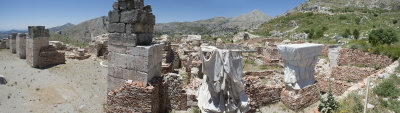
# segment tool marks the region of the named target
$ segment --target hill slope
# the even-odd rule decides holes
[[[81,23],[77,25],[72,26],[58,32],[58,33],[67,37],[71,40],[74,41],[83,42],[87,42],[91,41],[91,37],[94,37],[102,34],[107,33],[108,17],[104,16],[102,17],[101,17],[86,21]]]

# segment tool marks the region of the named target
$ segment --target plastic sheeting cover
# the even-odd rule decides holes
[[[249,104],[250,100],[244,91],[245,85],[242,79],[242,62],[241,51],[225,50],[219,49],[215,47],[211,46],[201,46],[201,57],[203,64],[202,70],[204,74],[203,82],[201,86],[198,91],[198,106],[202,112],[211,113],[234,113],[247,112],[250,108]],[[205,58],[204,53],[209,53],[209,58]]]

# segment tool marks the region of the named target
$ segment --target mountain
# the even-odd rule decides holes
[[[68,23],[66,24],[65,24],[61,26],[54,27],[49,29],[49,31],[54,32],[58,32],[68,28],[75,25],[72,25],[74,24]]]
[[[360,37],[367,37],[371,30],[381,28],[388,28],[393,29],[397,32],[400,32],[400,26],[397,22],[400,18],[400,0],[309,0],[280,16],[278,16],[261,25],[258,29],[254,30],[253,34],[261,35],[266,37],[291,38],[295,39],[303,36],[307,37],[307,36],[315,38],[326,37],[330,38],[335,37],[348,36],[346,32],[358,30],[360,34]],[[306,33],[307,35],[301,35]]]
[[[235,32],[257,28],[259,26],[263,23],[267,21],[272,18],[259,11],[260,10],[253,10],[252,12],[232,18],[221,17],[217,17],[206,20],[202,20],[191,22],[178,22],[164,23],[160,23],[156,24],[155,29],[155,35],[160,35],[165,34],[174,35],[195,34],[215,36],[220,36],[230,34],[234,34]]]
[[[12,33],[27,33],[27,30],[11,30],[9,31],[0,31],[0,39],[4,38],[8,38],[8,36]]]
[[[89,20],[73,26],[71,26],[63,30],[57,32],[57,34],[63,35],[69,38],[69,40],[80,42],[84,42],[86,43],[91,41],[91,37],[94,37],[103,34],[107,33],[108,17],[104,16],[101,17]]]

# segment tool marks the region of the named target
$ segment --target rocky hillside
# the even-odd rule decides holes
[[[360,31],[360,37],[367,37],[369,32],[374,29],[383,28],[390,28],[400,32],[398,21],[400,18],[400,1],[396,0],[309,0],[283,15],[275,18],[261,25],[253,34],[282,38],[297,38],[313,37],[319,38],[323,37],[327,38],[331,38],[351,36],[355,30]]]
[[[159,35],[166,34],[172,35],[195,34],[206,35],[215,36],[219,36],[223,35],[232,34],[239,31],[248,30],[255,28],[259,26],[263,23],[267,21],[272,18],[259,11],[260,10],[254,10],[248,14],[240,15],[234,18],[218,17],[206,20],[201,20],[193,22],[182,22],[162,23],[156,24],[155,29],[155,35]]]
[[[61,26],[54,27],[49,29],[50,32],[55,32],[53,33],[61,31],[68,28],[75,25],[72,25],[74,24],[68,23],[66,24],[65,24]]]
[[[27,30],[12,30],[8,31],[0,31],[0,39],[5,38],[6,38],[12,33],[27,33]]]
[[[70,40],[80,42],[86,42],[86,43],[91,41],[91,37],[94,37],[99,35],[104,34],[107,32],[108,18],[109,17],[104,16],[102,17],[101,17],[86,21],[81,23],[77,25],[72,26],[58,32],[57,34],[63,35],[69,38]]]

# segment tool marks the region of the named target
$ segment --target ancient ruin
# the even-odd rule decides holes
[[[24,34],[18,33],[16,41],[16,46],[17,50],[16,51],[18,57],[22,59],[25,59],[26,57],[26,34]]]
[[[8,40],[4,39],[1,39],[0,42],[0,49],[6,49],[6,41]]]
[[[298,109],[306,107],[318,101],[319,93],[314,75],[314,70],[316,63],[318,60],[318,54],[323,50],[323,45],[319,44],[309,44],[301,44],[279,45],[278,49],[284,61],[284,77],[285,87],[282,92],[281,97],[281,101],[288,107],[294,110],[298,110]]]
[[[198,91],[198,105],[201,111],[204,112],[223,113],[228,112],[247,112],[250,108],[250,101],[248,97],[245,92],[245,85],[242,79],[242,64],[241,51],[221,49],[211,46],[201,46],[201,57],[203,64],[202,70],[205,76],[203,76],[203,82]]]
[[[16,52],[16,46],[17,48],[16,43],[17,33],[11,33],[10,38],[10,40],[9,45],[10,43],[10,48],[13,54],[17,53]]]
[[[29,33],[28,31],[28,36],[26,39],[26,59],[27,63],[33,67],[38,68],[42,68],[53,65],[61,64],[65,63],[65,54],[63,53],[57,52],[56,48],[53,46],[49,46],[49,30],[45,29],[45,27],[43,26],[30,26],[28,27]]]

